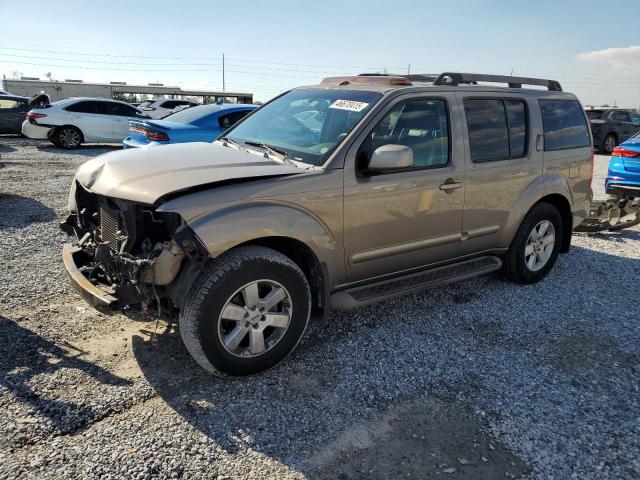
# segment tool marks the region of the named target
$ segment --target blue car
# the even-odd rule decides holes
[[[123,148],[135,148],[156,146],[174,143],[193,142],[211,142],[257,107],[256,105],[244,104],[209,104],[186,109],[170,115],[160,120],[149,119],[129,120],[129,136],[124,139]]]
[[[640,131],[637,134],[619,145],[612,150],[612,157],[609,166],[605,185],[606,193],[621,197],[627,198],[640,197]]]

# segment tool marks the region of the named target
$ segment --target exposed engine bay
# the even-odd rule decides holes
[[[74,261],[79,271],[89,282],[117,299],[117,309],[139,303],[145,312],[154,301],[160,307],[162,298],[178,309],[184,290],[177,281],[180,273],[187,274],[196,270],[207,259],[207,253],[195,235],[178,214],[157,212],[153,206],[91,193],[76,182],[71,194],[70,203],[75,202],[75,212],[60,226],[65,232],[77,238],[77,247],[74,254]]]

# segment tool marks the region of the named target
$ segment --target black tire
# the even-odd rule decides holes
[[[605,138],[602,145],[602,149],[605,154],[611,154],[613,149],[618,143],[617,138],[615,134],[608,134]]]
[[[525,216],[508,251],[503,258],[503,272],[508,279],[521,284],[530,284],[540,281],[551,271],[557,260],[562,242],[563,228],[562,216],[556,207],[546,202],[542,202],[533,206]],[[535,227],[545,220],[551,223],[555,231],[555,239],[552,252],[546,263],[538,270],[534,271],[529,268],[525,259],[525,250],[530,234]]]
[[[62,148],[70,150],[78,148],[83,142],[83,137],[81,132],[77,127],[67,125],[58,128],[55,133],[52,137],[54,145],[60,146]]]
[[[269,368],[284,360],[295,348],[303,336],[309,319],[311,308],[311,295],[307,279],[301,269],[289,258],[275,250],[258,246],[248,246],[234,249],[218,258],[205,267],[191,288],[180,316],[179,325],[182,339],[188,351],[200,366],[209,372],[219,376],[241,376],[253,374]],[[259,280],[273,281],[284,287],[291,298],[290,321],[285,331],[276,343],[263,353],[246,358],[230,353],[224,345],[219,332],[222,320],[220,315],[228,300],[246,284]]]

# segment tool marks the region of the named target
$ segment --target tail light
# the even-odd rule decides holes
[[[595,154],[596,153],[592,152],[591,161],[590,180],[589,184],[591,185],[592,184],[594,169],[595,158]]]
[[[612,151],[612,156],[623,157],[631,158],[636,157],[640,157],[640,151],[638,151],[630,150],[620,146],[616,146]]]
[[[595,124],[602,124],[606,123],[606,120],[600,119],[592,119],[591,118],[590,123]]]
[[[30,121],[34,121],[36,120],[48,116],[45,114],[39,113],[35,113],[29,112],[26,117],[27,120]]]
[[[168,141],[169,137],[165,134],[145,127],[130,126],[129,131],[140,134],[145,136],[151,140],[156,141]]]

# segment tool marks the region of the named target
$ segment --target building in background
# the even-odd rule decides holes
[[[150,98],[166,97],[180,99],[184,98],[194,100],[203,103],[212,103],[220,100],[226,103],[244,103],[249,104],[253,103],[253,93],[189,90],[184,90],[176,86],[166,86],[162,84],[134,85],[129,85],[125,82],[95,83],[88,83],[78,80],[52,81],[29,77],[18,79],[3,79],[3,89],[14,95],[20,95],[29,97],[37,93],[43,92],[49,95],[51,102],[73,97],[94,97],[118,99],[131,102],[141,101]]]

